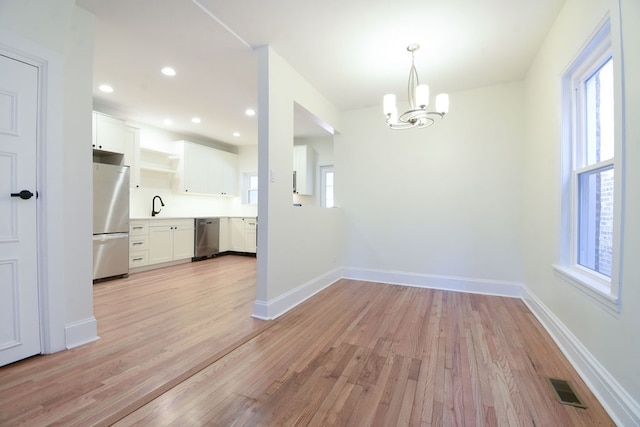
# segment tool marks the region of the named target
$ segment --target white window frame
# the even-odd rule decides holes
[[[242,187],[242,203],[247,204],[257,204],[257,202],[250,202],[249,191],[253,190],[258,191],[258,188],[255,189],[251,188],[251,180],[254,176],[257,180],[258,174],[256,173],[251,173],[245,172],[243,174]]]
[[[623,96],[623,78],[620,63],[620,54],[612,42],[611,20],[607,17],[564,74],[562,79],[563,145],[561,247],[559,264],[553,265],[555,273],[562,279],[573,286],[612,315],[617,316],[621,310],[620,290],[622,247],[622,217],[624,181]],[[613,246],[611,278],[578,264],[578,225],[579,199],[578,176],[585,171],[602,169],[611,166],[614,171],[614,183]],[[613,58],[614,88],[614,158],[583,168],[583,151],[580,147],[584,138],[582,108],[583,102],[581,85],[610,58]]]
[[[320,198],[320,206],[326,209],[326,173],[334,173],[334,168],[332,164],[328,165],[319,165],[319,175],[320,179],[319,180],[320,192],[319,190]],[[335,207],[335,190],[334,193],[334,202],[332,207]],[[334,176],[334,189],[335,187],[335,174]]]

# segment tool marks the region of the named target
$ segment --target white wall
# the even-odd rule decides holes
[[[67,346],[74,346],[89,341],[97,336],[96,321],[93,315],[93,295],[92,280],[93,250],[91,237],[93,232],[92,215],[92,151],[90,142],[92,130],[91,119],[93,77],[93,46],[94,16],[83,9],[74,6],[71,24],[67,29],[66,42],[64,49],[65,74],[64,89],[64,133],[65,137],[64,152],[64,190],[65,210],[64,214],[65,240],[65,278],[66,287],[65,298],[67,333]]]
[[[67,31],[71,22],[75,0],[52,0],[48,1],[36,0],[1,0],[0,5],[0,28],[7,31],[33,41],[46,48],[58,52],[62,52],[66,42]]]
[[[640,266],[636,260],[640,249],[640,181],[638,166],[640,162],[640,87],[637,77],[640,72],[640,51],[637,46],[640,36],[640,6],[637,0],[622,0],[622,36],[625,83],[626,164],[624,226],[624,245],[622,257],[622,312],[617,317],[603,310],[587,297],[554,275],[551,264],[559,262],[561,194],[561,76],[609,12],[612,19],[614,44],[619,47],[618,2],[601,0],[567,0],[529,72],[526,81],[526,120],[527,134],[523,172],[524,176],[524,282],[533,298],[549,311],[568,347],[578,349],[574,364],[583,362],[582,373],[591,371],[589,382],[609,410],[615,412],[621,425],[640,423],[640,369],[637,364],[640,351],[640,309]]]
[[[335,141],[335,198],[345,215],[345,238],[342,263],[350,269],[351,276],[370,271],[366,277],[375,279],[376,273],[403,272],[402,282],[418,284],[424,275],[437,276],[431,285],[447,287],[446,282],[455,281],[464,284],[464,289],[474,292],[487,292],[486,283],[516,285],[522,282],[521,240],[520,235],[521,209],[521,183],[523,127],[523,92],[521,83],[514,83],[450,94],[451,110],[448,116],[428,129],[392,130],[386,127],[381,105],[368,109],[346,112],[343,118],[343,132]]]
[[[294,101],[333,128],[338,128],[339,112],[286,63],[277,54],[270,46],[258,48],[259,80],[259,181],[260,191],[258,211],[258,286],[254,315],[267,318],[274,317],[319,289],[327,285],[336,278],[341,240],[340,231],[340,215],[338,209],[326,209],[307,207],[293,208],[292,192]]]

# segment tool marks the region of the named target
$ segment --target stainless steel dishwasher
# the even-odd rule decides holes
[[[195,228],[194,251],[193,261],[215,256],[219,253],[220,222],[219,218],[195,218]]]

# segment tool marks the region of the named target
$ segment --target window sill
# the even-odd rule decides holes
[[[573,286],[583,294],[589,298],[610,314],[618,318],[620,311],[619,299],[615,298],[610,295],[610,287],[604,284],[594,276],[577,268],[569,266],[553,265],[554,272],[559,278]]]

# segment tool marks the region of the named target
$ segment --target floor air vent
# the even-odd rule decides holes
[[[569,382],[565,380],[552,378],[547,378],[547,379],[557,398],[562,404],[570,405],[582,408],[586,408],[586,406],[578,396]]]

